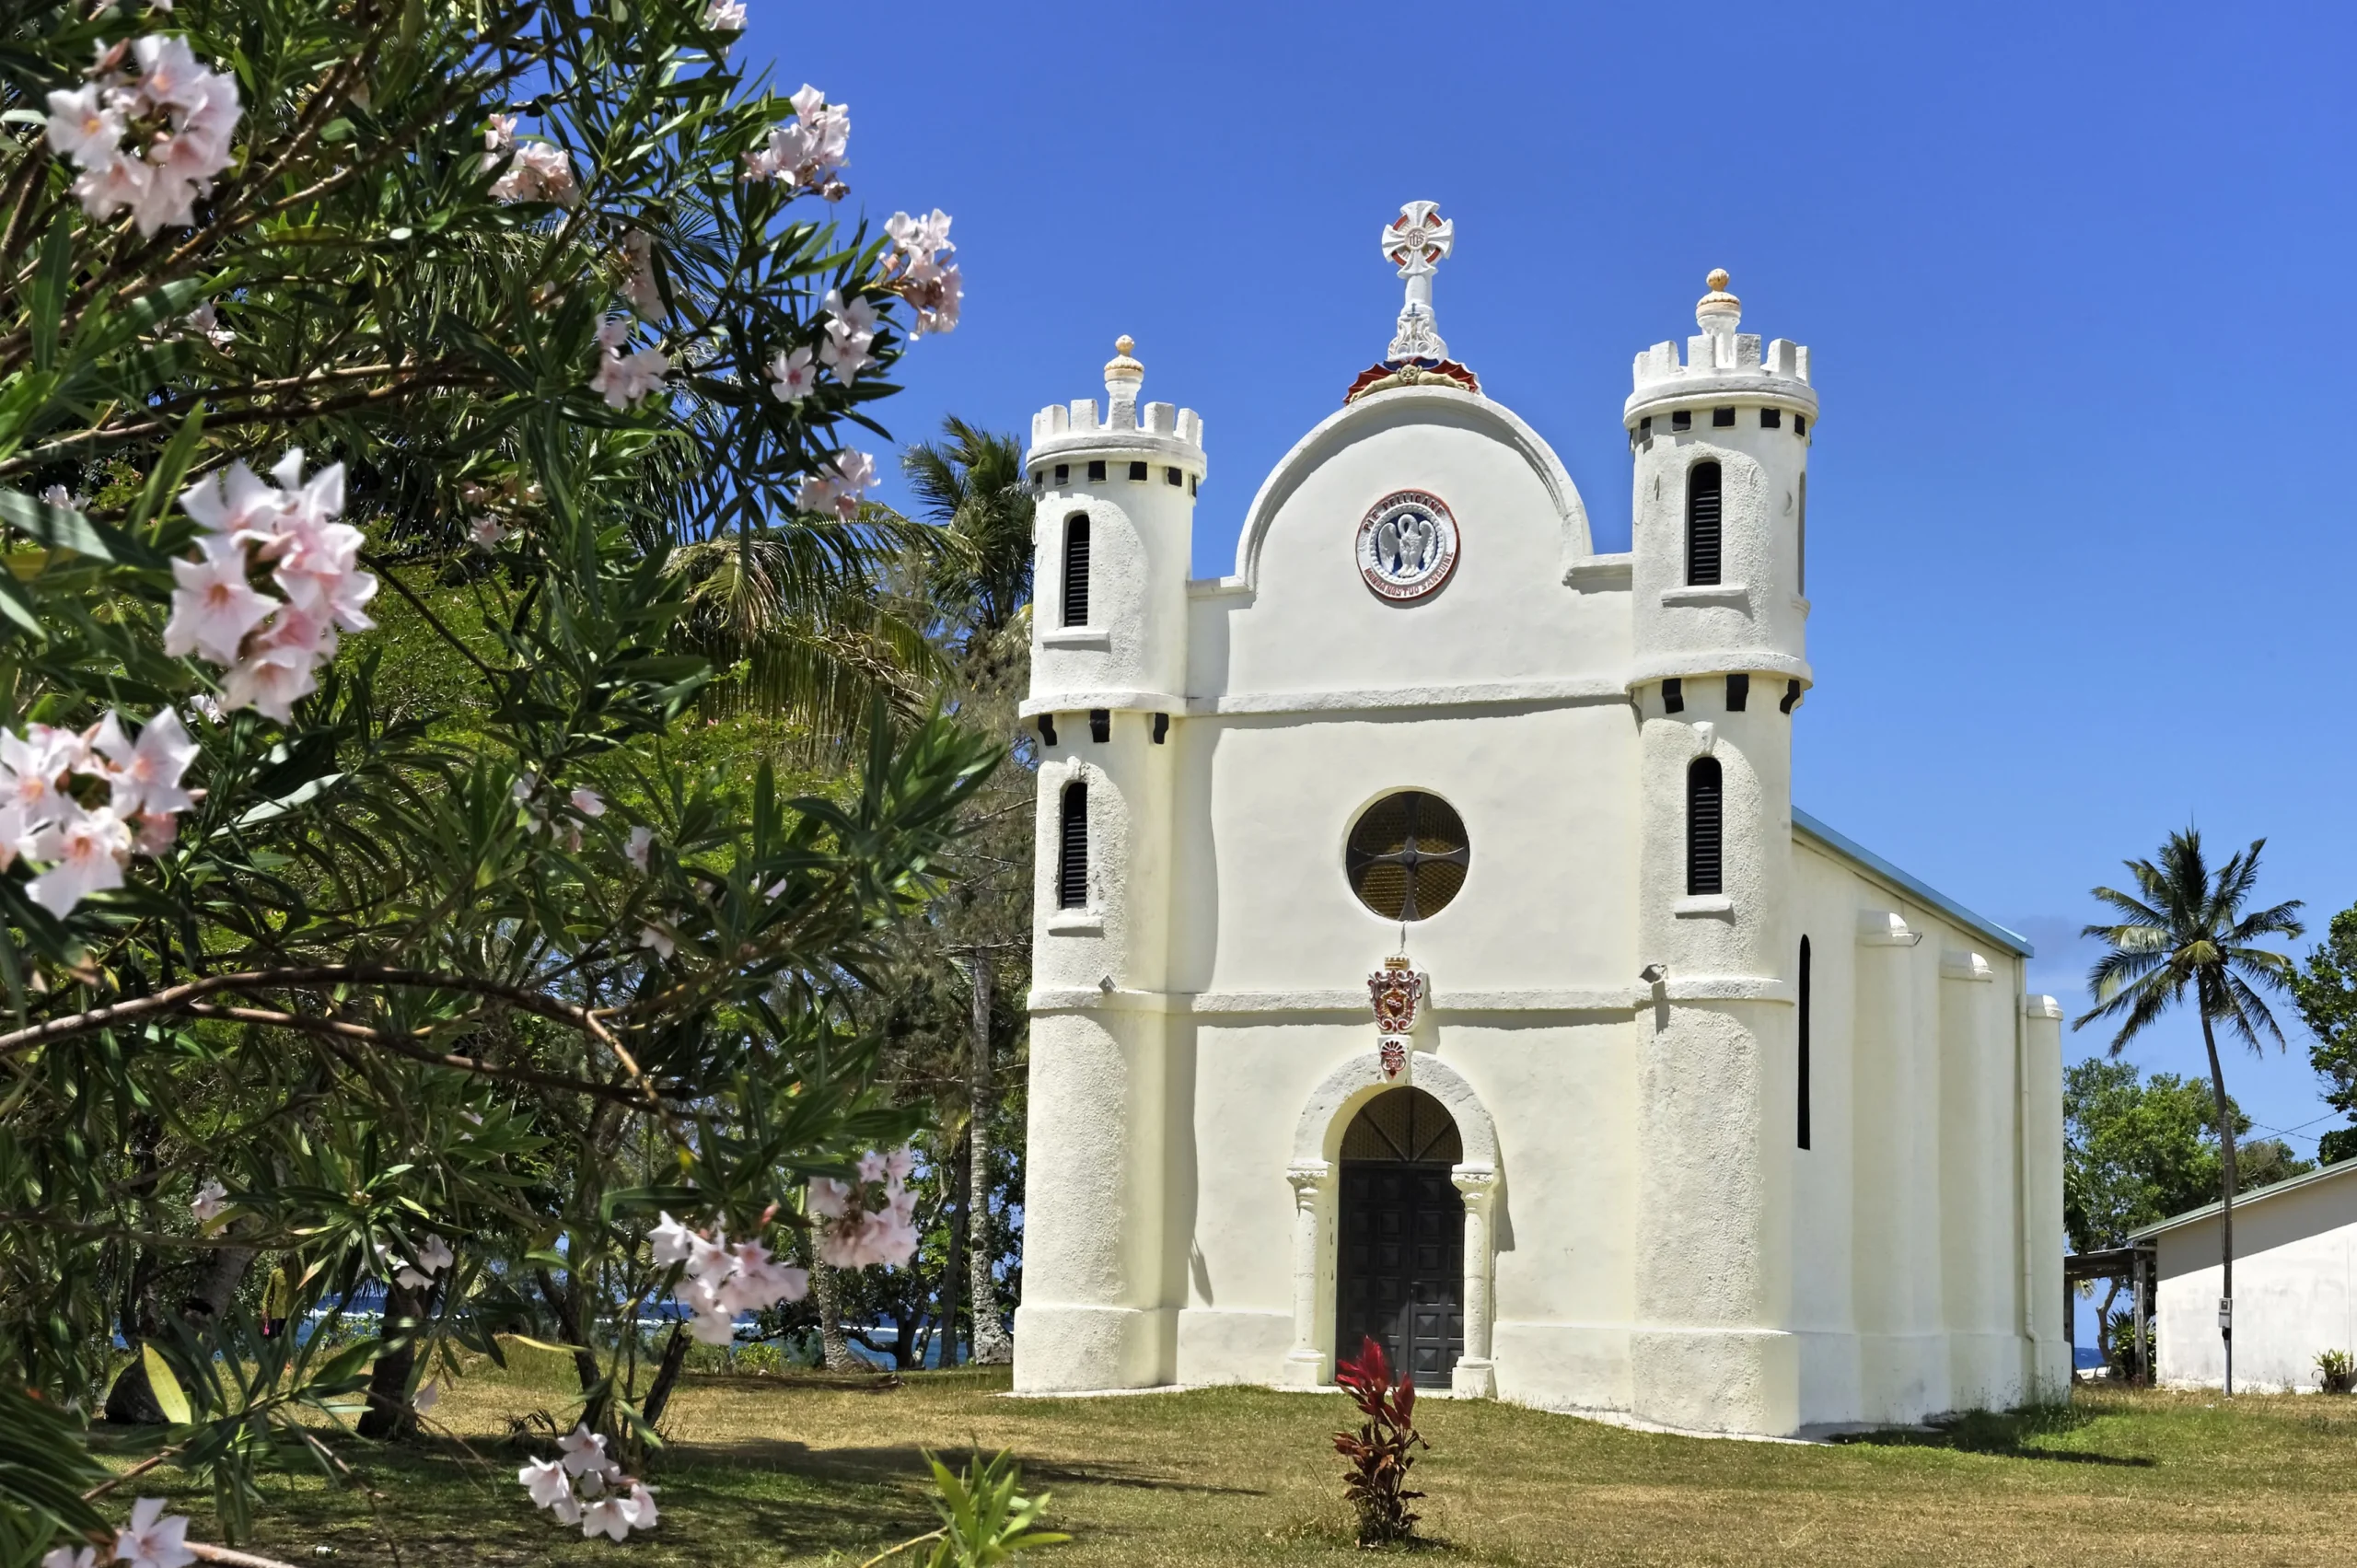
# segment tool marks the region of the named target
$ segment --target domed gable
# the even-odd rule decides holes
[[[1527,424],[1496,401],[1450,387],[1425,384],[1362,396],[1318,424],[1279,462],[1256,494],[1240,533],[1236,576],[1195,588],[1213,624],[1198,616],[1196,635],[1221,648],[1200,671],[1226,693],[1414,688],[1518,685],[1538,679],[1607,673],[1625,639],[1624,621],[1586,615],[1565,581],[1568,567],[1593,555],[1585,507],[1558,457]]]

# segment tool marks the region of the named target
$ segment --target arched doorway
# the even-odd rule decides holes
[[[1457,1122],[1439,1100],[1422,1089],[1403,1086],[1385,1091],[1365,1103],[1344,1133],[1340,1153],[1339,1242],[1335,1346],[1339,1356],[1353,1356],[1364,1336],[1382,1343],[1393,1365],[1430,1388],[1449,1377],[1465,1350],[1465,1204],[1451,1172],[1465,1157]]]

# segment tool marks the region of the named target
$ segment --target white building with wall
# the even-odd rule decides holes
[[[2357,1353],[2357,1161],[2346,1161],[2238,1196],[2235,1204],[2234,1367],[2236,1391],[2314,1391],[2321,1382],[2316,1357],[2328,1349]],[[2212,1203],[2133,1233],[2130,1241],[2152,1244],[2155,1254],[2154,1355],[2156,1378],[2165,1387],[2222,1388],[2225,1348],[2217,1323],[2223,1280],[2220,1206]]]
[[[1027,461],[1039,497],[1031,717],[1039,727],[1039,804],[1024,1298],[1016,1318],[1016,1388],[1039,1392],[1228,1382],[1319,1386],[1369,1332],[1429,1386],[1700,1429],[1770,1433],[2013,1402],[2068,1381],[2061,1307],[2060,1007],[2023,990],[2027,946],[1792,807],[1789,761],[1806,691],[1805,476],[1818,409],[1806,348],[1747,333],[1721,273],[1697,309],[1698,335],[1640,353],[1623,414],[1632,465],[1633,551],[1596,554],[1579,492],[1546,441],[1448,356],[1431,309],[1432,276],[1454,233],[1425,203],[1383,230],[1409,292],[1390,351],[1258,486],[1229,577],[1189,581],[1191,518],[1207,457],[1196,412],[1137,400],[1144,371],[1124,343],[1105,373],[1109,397],[1039,412]],[[1378,1030],[1370,991],[1417,1005]]]

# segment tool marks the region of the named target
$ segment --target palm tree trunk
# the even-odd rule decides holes
[[[814,1256],[810,1262],[810,1292],[817,1304],[820,1326],[822,1365],[830,1372],[863,1371],[865,1364],[852,1351],[842,1323],[839,1283],[834,1269]]]
[[[2223,1392],[2229,1398],[2234,1392],[2231,1315],[2233,1294],[2233,1206],[2236,1187],[2236,1153],[2233,1119],[2211,1020],[2205,1008],[2201,1020],[2220,1131],[2222,1154],[2222,1303],[2227,1324],[2221,1329],[2224,1360]]]
[[[991,1036],[993,974],[987,956],[977,950],[967,957],[971,988],[967,1224],[971,1361],[974,1365],[1004,1365],[1012,1360],[1012,1346],[1001,1315],[988,1237],[992,1144],[993,1067]]]

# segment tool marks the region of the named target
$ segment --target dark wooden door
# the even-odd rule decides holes
[[[1411,1372],[1422,1388],[1446,1381],[1463,1351],[1463,1205],[1446,1164],[1344,1160],[1341,1165],[1337,1357],[1354,1356],[1364,1336],[1382,1342],[1395,1370]]]

